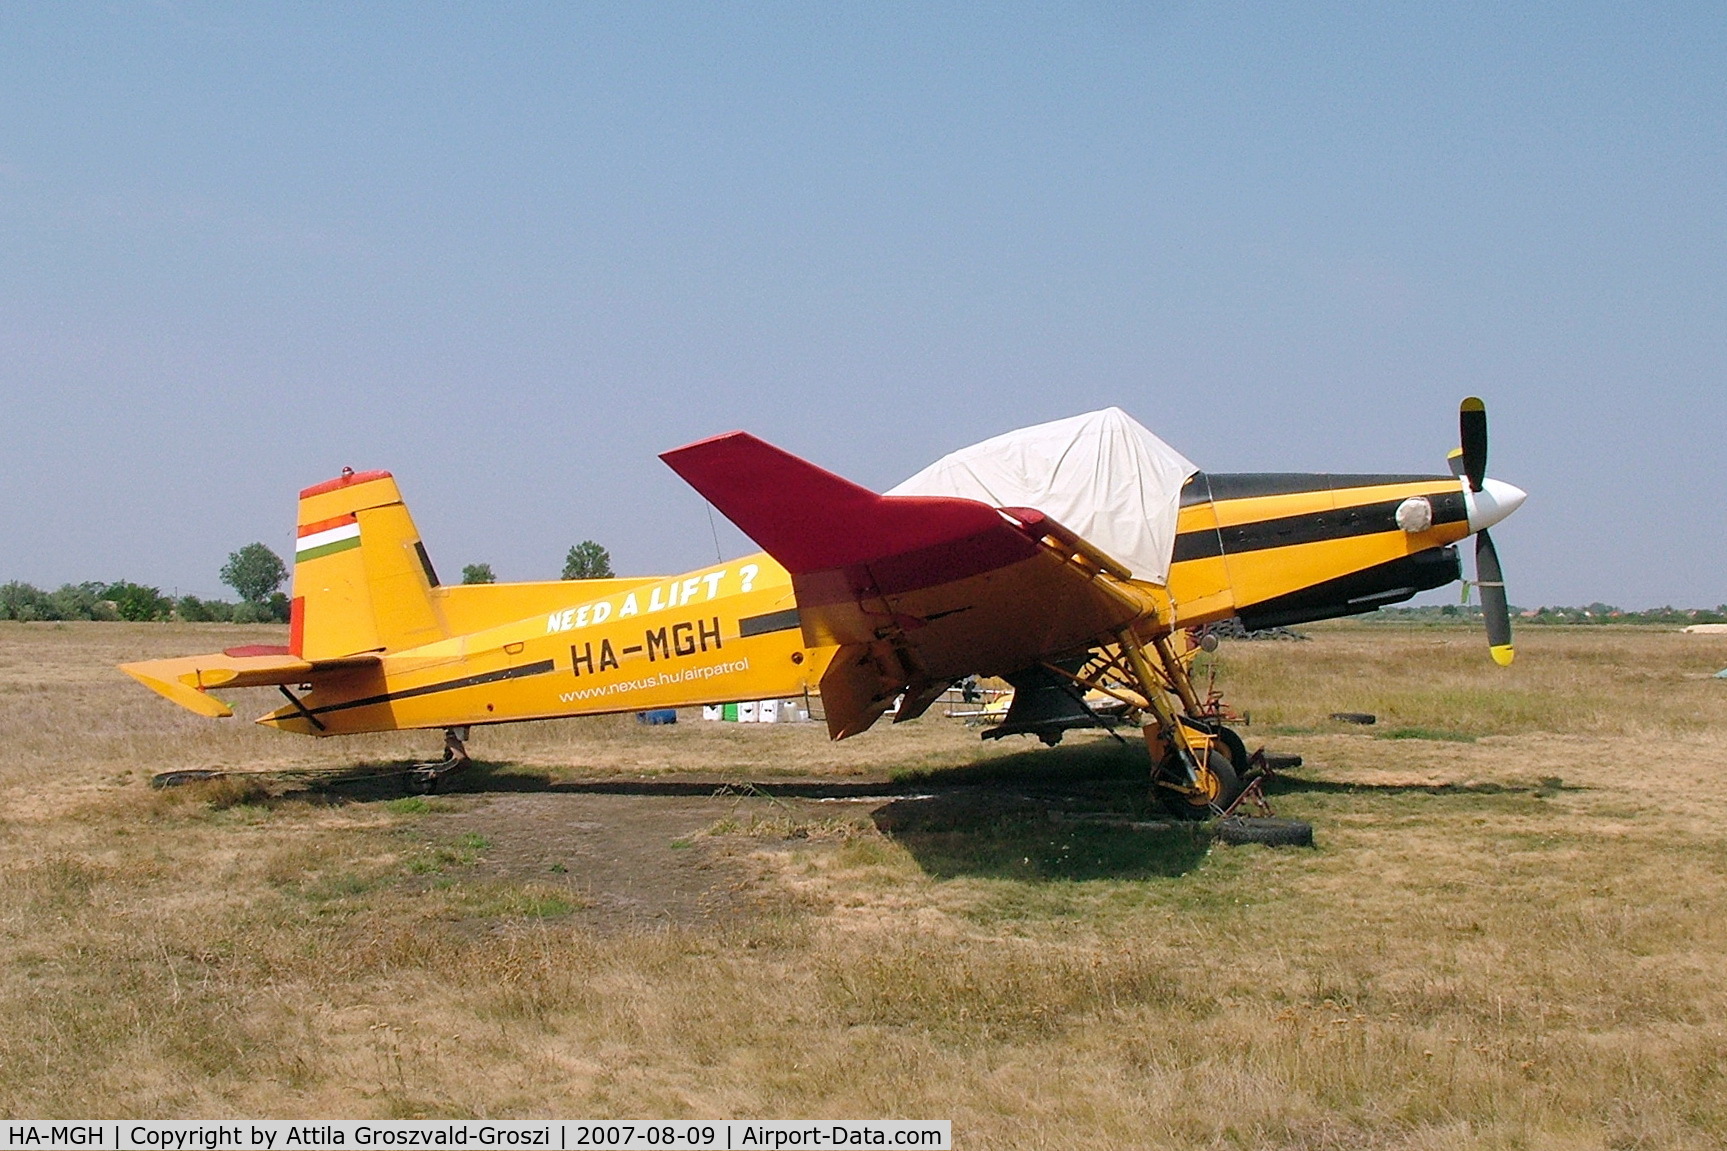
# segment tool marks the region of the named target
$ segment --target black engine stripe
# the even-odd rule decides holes
[[[319,715],[476,686],[547,673],[554,669],[554,662],[549,659],[521,666],[368,697],[321,706],[310,710],[310,715]]]
[[[1314,473],[1211,473],[1199,472],[1189,481],[1182,491],[1182,506],[1205,502],[1206,498],[1219,501],[1313,492],[1334,491],[1399,484],[1451,482],[1455,477],[1439,475]]]

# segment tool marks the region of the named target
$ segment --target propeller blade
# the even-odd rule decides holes
[[[1478,397],[1468,397],[1461,402],[1459,414],[1461,458],[1463,473],[1467,478],[1472,491],[1481,492],[1486,470],[1488,441],[1485,405]]]
[[[1512,662],[1514,654],[1507,598],[1505,593],[1502,569],[1489,533],[1483,530],[1476,534],[1476,585],[1479,589],[1483,614],[1492,657],[1500,666],[1507,666]]]

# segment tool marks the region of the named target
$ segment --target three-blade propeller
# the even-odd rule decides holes
[[[1502,666],[1510,665],[1514,657],[1508,603],[1505,591],[1503,573],[1495,547],[1484,523],[1476,532],[1475,585],[1480,590],[1482,607],[1492,659]],[[1467,481],[1471,495],[1490,502],[1497,493],[1489,489],[1486,474],[1488,442],[1485,405],[1478,397],[1468,397],[1461,402],[1459,413],[1460,449],[1451,456],[1453,472]],[[1519,503],[1523,493],[1517,492]],[[1501,517],[1494,515],[1491,522]]]

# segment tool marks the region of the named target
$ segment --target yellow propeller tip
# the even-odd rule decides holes
[[[1460,410],[1467,411],[1485,411],[1485,405],[1483,401],[1477,397],[1467,397],[1460,403]]]
[[[1495,663],[1501,666],[1508,666],[1513,662],[1514,654],[1514,649],[1511,644],[1490,646],[1490,653]]]

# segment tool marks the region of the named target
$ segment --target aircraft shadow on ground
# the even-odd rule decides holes
[[[883,765],[894,774],[889,781],[556,780],[548,773],[509,762],[481,761],[439,783],[440,794],[534,793],[706,797],[725,795],[796,799],[852,799],[894,796],[871,813],[877,829],[907,850],[926,873],[936,878],[993,877],[1035,882],[1170,877],[1187,873],[1205,857],[1211,834],[1203,825],[1170,825],[1151,800],[1143,746],[1099,741],[1047,749],[1028,749],[957,767],[921,769]],[[344,773],[302,782],[305,791],[345,802],[376,802],[404,796],[403,767],[369,763]]]
[[[817,781],[642,779],[559,780],[542,770],[508,761],[481,761],[439,782],[442,794],[544,793],[707,798],[721,796],[802,799],[886,799],[870,815],[878,830],[909,852],[922,871],[934,878],[981,877],[1043,882],[1180,877],[1198,866],[1212,843],[1206,825],[1171,823],[1150,796],[1145,748],[1137,742],[1089,741],[1052,748],[1029,748],[954,767],[926,768],[884,763],[889,781]],[[1543,796],[1584,789],[1553,777],[1524,786],[1495,783],[1386,784],[1342,781],[1281,773],[1267,782],[1267,796],[1332,795]],[[404,764],[360,763],[343,772],[296,779],[288,793],[329,802],[381,802],[406,795]]]
[[[1050,803],[1051,796],[1027,797],[974,789],[897,799],[874,811],[873,819],[879,830],[906,849],[924,872],[934,878],[981,877],[1037,882],[1166,878],[1187,874],[1204,859],[1213,833],[1206,824],[1120,819],[1105,821],[1088,818],[1092,812],[1069,813]]]
[[[1155,806],[1149,792],[1148,766],[1143,745],[1099,741],[1048,749],[1032,749],[958,767],[903,773],[902,780],[919,785],[922,793],[896,799],[872,813],[877,828],[907,850],[926,873],[936,878],[983,877],[1045,882],[1172,877],[1190,872],[1205,856],[1212,838],[1208,826],[1170,822]]]
[[[750,795],[819,799],[913,794],[940,788],[996,786],[1058,794],[1113,789],[1111,783],[1145,782],[1147,771],[1143,749],[1108,742],[1077,746],[1029,750],[952,768],[918,769],[884,762],[889,780],[840,781],[751,779],[741,774],[736,779],[557,779],[547,771],[505,760],[478,760],[439,781],[439,794],[538,793],[693,796]],[[360,801],[394,798],[404,794],[409,764],[397,762],[359,762],[339,771],[308,773],[293,778],[295,787]]]

